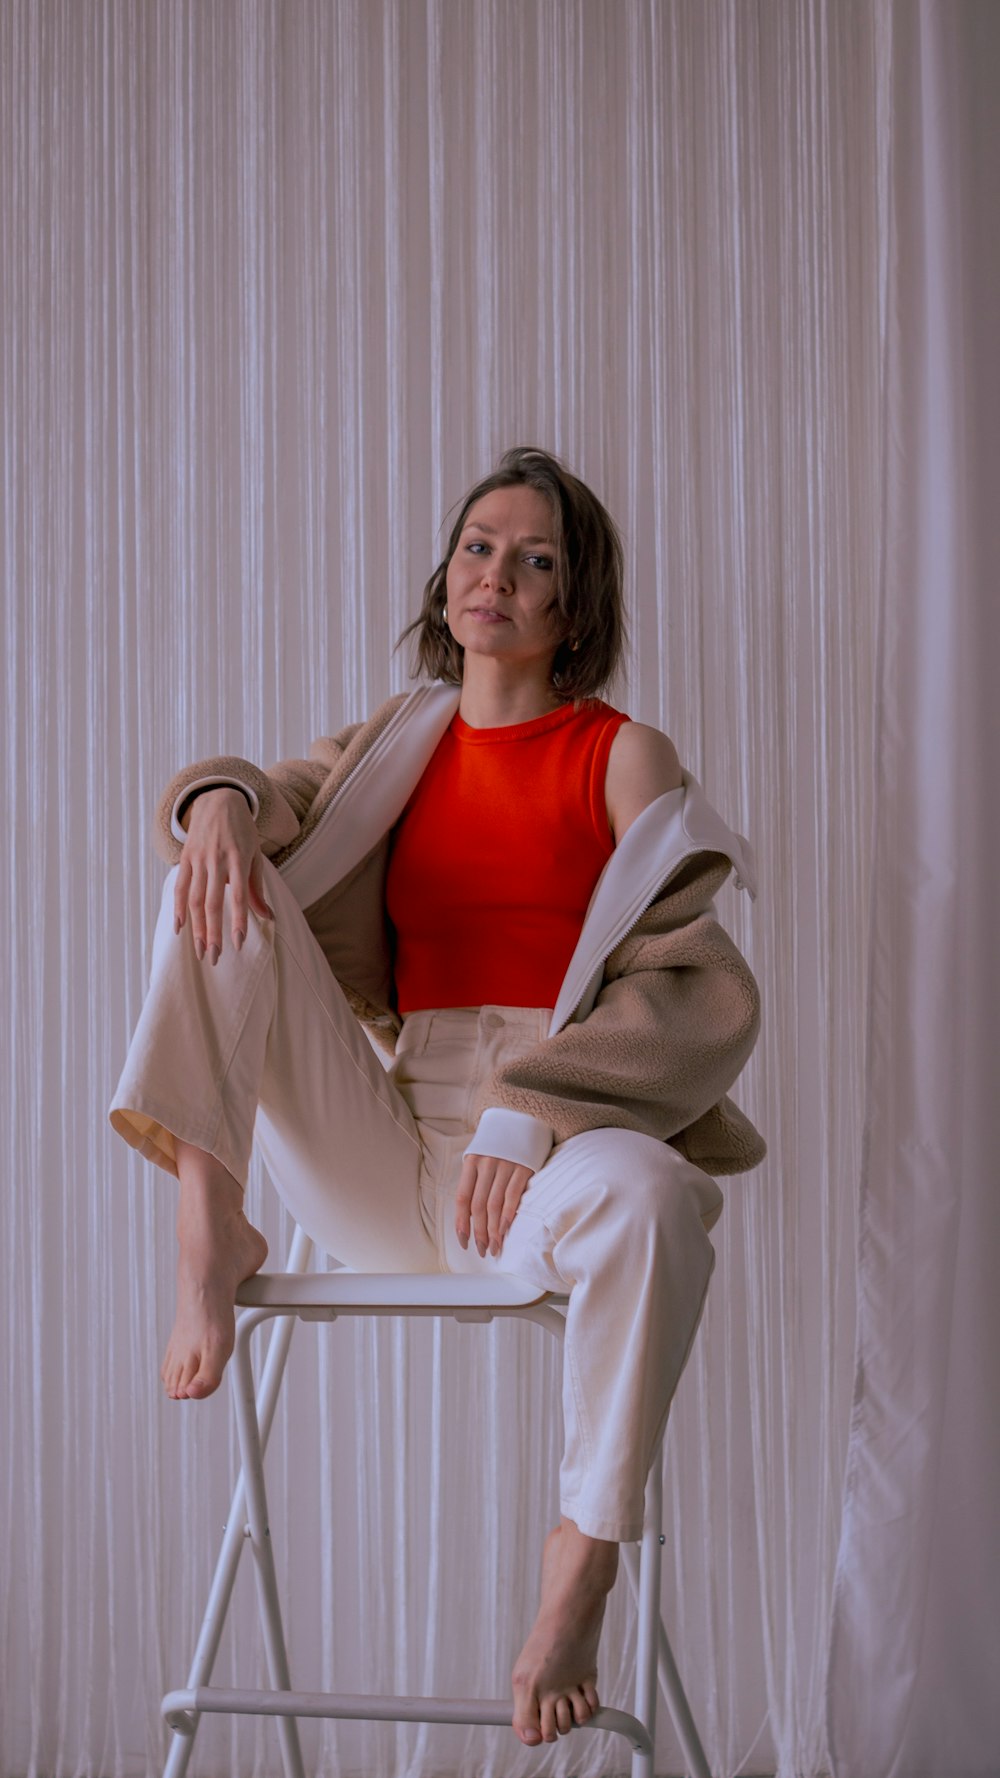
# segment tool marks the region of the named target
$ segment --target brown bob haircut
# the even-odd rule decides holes
[[[562,619],[566,634],[554,657],[551,680],[554,692],[567,701],[599,696],[620,671],[625,642],[623,595],[624,554],[619,529],[599,499],[554,456],[538,448],[522,446],[505,451],[493,472],[477,483],[465,496],[450,535],[444,557],[425,585],[420,614],[399,640],[414,636],[415,670],[439,681],[461,684],[464,652],[444,623],[447,570],[473,505],[495,489],[523,485],[542,493],[550,505],[554,551],[553,606]]]

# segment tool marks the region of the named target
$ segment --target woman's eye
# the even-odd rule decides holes
[[[524,559],[539,571],[551,571],[553,567],[552,559],[540,554],[532,554]],[[490,546],[482,540],[472,540],[466,547],[467,553],[478,555],[489,551]]]

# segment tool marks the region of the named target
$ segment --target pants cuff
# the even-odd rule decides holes
[[[602,1513],[590,1511],[585,1505],[563,1501],[560,1505],[561,1515],[573,1521],[584,1535],[594,1538],[617,1543],[641,1541],[643,1533],[643,1518],[620,1514],[613,1517],[605,1517]]]

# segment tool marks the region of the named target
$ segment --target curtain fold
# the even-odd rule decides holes
[[[996,1412],[1000,1341],[1000,1192],[1000,1109],[994,1076],[1000,1047],[1000,964],[995,907],[1000,854],[996,776],[1000,753],[1000,608],[996,580],[996,514],[1000,477],[1000,353],[1000,222],[999,11],[981,0],[957,6],[922,0],[891,8],[890,169],[883,400],[885,515],[877,733],[877,778],[865,1155],[860,1212],[858,1354],[831,1645],[828,1727],[837,1778],[963,1778],[1000,1772],[1000,1420]]]

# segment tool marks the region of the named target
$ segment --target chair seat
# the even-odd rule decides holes
[[[332,1272],[290,1273],[259,1272],[244,1282],[237,1291],[236,1306],[287,1309],[311,1308],[349,1311],[353,1309],[385,1313],[414,1310],[452,1312],[463,1309],[481,1310],[529,1307],[545,1303],[564,1303],[567,1299],[510,1275],[363,1273],[341,1270]]]

